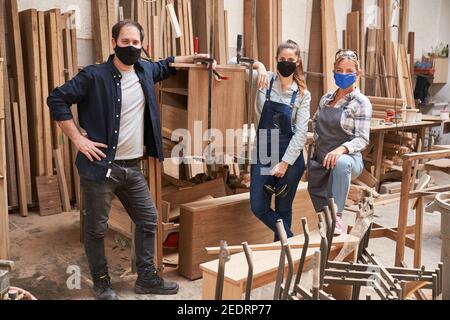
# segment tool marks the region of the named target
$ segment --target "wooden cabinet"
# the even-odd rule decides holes
[[[173,64],[177,69],[177,75],[168,79],[162,83],[160,100],[161,108],[163,139],[164,137],[166,146],[170,141],[179,142],[179,140],[174,141],[172,134],[176,129],[185,129],[189,132],[192,144],[195,139],[201,139],[208,129],[208,70],[204,65],[184,64]],[[245,81],[246,75],[245,68],[238,66],[218,66],[217,70],[222,76],[230,78],[225,81],[219,81],[214,78],[212,85],[212,103],[211,118],[212,128],[220,131],[225,139],[227,129],[242,129],[244,124],[246,99],[245,94]],[[201,122],[201,132],[195,131],[195,122]],[[192,145],[190,148],[192,156],[203,156],[196,153]],[[202,150],[208,145],[205,137]],[[238,143],[235,137],[234,146]]]

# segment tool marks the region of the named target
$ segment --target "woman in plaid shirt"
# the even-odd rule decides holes
[[[369,99],[360,92],[356,85],[360,75],[360,63],[356,53],[349,50],[340,50],[336,55],[334,70],[336,85],[339,87],[337,91],[328,93],[321,99],[318,111],[313,119],[314,128],[315,152],[308,164],[309,176],[309,183],[308,188],[317,213],[322,211],[330,198],[334,198],[338,208],[335,234],[340,235],[343,231],[342,214],[349,191],[352,178],[356,178],[362,173],[364,166],[361,152],[368,146],[369,142],[372,107]]]

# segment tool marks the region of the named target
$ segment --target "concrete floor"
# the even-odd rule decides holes
[[[74,299],[85,300],[93,298],[91,291],[92,282],[89,278],[88,268],[83,249],[79,241],[79,212],[70,212],[55,216],[41,217],[35,213],[31,213],[29,217],[23,218],[15,214],[10,215],[11,245],[11,252],[15,265],[11,281],[12,285],[24,288],[32,293],[39,299]],[[141,300],[148,299],[161,299],[200,300],[202,293],[202,280],[191,282],[178,275],[176,269],[168,268],[164,271],[166,279],[178,282],[180,286],[179,295],[166,297],[152,296],[138,296],[133,291],[135,276],[131,275],[126,275],[131,263],[130,251],[124,244],[123,238],[110,230],[105,240],[106,253],[109,260],[110,272],[114,287],[121,299]],[[440,213],[430,214],[426,213],[424,219],[423,264],[428,268],[435,269],[440,260]],[[395,243],[387,239],[372,239],[370,243],[370,248],[381,262],[388,266],[392,266],[394,261]],[[398,217],[398,203],[388,205],[375,208],[376,221],[388,226],[396,226]],[[80,267],[81,275],[81,289],[69,289],[66,282],[70,276],[67,272],[70,266]],[[252,299],[271,299],[273,295],[273,284],[256,290],[252,294]],[[437,176],[435,181],[439,184],[449,183],[449,177],[441,177]],[[412,250],[406,249],[406,260],[411,266],[412,262]],[[354,219],[354,214],[347,213],[344,220],[348,223],[352,223]],[[414,223],[414,215],[410,214],[410,220]],[[304,279],[311,279],[307,274]]]

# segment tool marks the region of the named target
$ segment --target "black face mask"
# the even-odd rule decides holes
[[[277,67],[279,72],[282,76],[286,78],[291,76],[296,70],[297,66],[296,62],[284,61],[279,61]]]
[[[130,66],[136,64],[139,60],[141,56],[142,48],[138,49],[133,46],[121,47],[117,45],[114,51],[115,51],[116,55],[123,64]]]

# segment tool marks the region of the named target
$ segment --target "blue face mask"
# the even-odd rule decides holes
[[[356,81],[357,80],[357,76],[355,73],[351,74],[342,74],[334,72],[334,78],[337,86],[342,89],[346,89],[353,85]]]

